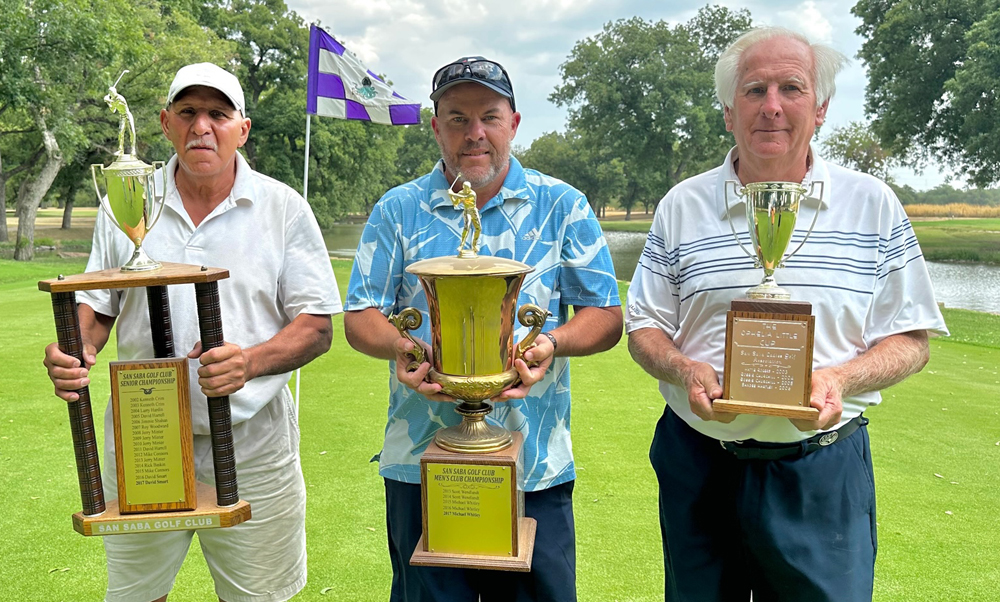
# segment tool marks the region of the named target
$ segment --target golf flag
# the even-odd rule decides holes
[[[420,104],[411,102],[396,93],[377,76],[365,67],[355,55],[322,29],[312,25],[310,35],[310,46],[307,94],[307,113],[321,116],[368,121],[390,125],[420,124]]]

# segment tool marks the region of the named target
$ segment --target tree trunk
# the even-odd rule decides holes
[[[7,227],[6,206],[6,187],[7,177],[3,172],[2,156],[0,156],[0,242],[8,242],[9,236]]]
[[[37,124],[42,134],[43,141],[46,151],[46,155],[40,172],[22,190],[18,195],[16,213],[18,220],[18,229],[14,257],[15,261],[29,261],[33,260],[35,220],[38,208],[42,199],[48,191],[63,165],[63,158],[57,141],[52,132],[47,129],[43,115],[38,115]]]
[[[64,211],[62,219],[61,229],[66,230],[71,229],[72,212],[74,204],[76,191],[78,186],[72,183],[69,187],[69,191],[65,203]]]

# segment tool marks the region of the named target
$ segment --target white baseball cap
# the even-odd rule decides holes
[[[166,102],[168,107],[184,89],[193,86],[204,86],[216,89],[223,93],[240,113],[245,117],[245,103],[243,90],[237,78],[231,73],[212,63],[198,63],[185,66],[178,70],[173,81],[170,86]]]

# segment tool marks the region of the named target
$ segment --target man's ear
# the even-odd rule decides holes
[[[817,108],[816,121],[816,126],[818,127],[822,125],[825,121],[825,117],[828,109],[829,103],[829,98]]]
[[[726,132],[732,132],[733,128],[731,110],[729,107],[724,106],[724,119],[726,127]]]

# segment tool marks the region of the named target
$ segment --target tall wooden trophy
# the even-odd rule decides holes
[[[410,559],[411,565],[522,571],[530,571],[536,528],[536,520],[524,516],[523,489],[522,434],[484,422],[493,407],[485,402],[518,382],[519,376],[512,363],[533,345],[549,313],[534,305],[525,303],[518,311],[515,304],[524,277],[535,268],[513,260],[477,255],[480,227],[474,192],[466,181],[462,193],[450,193],[454,204],[463,204],[466,221],[458,256],[429,259],[414,263],[406,271],[418,276],[427,296],[431,327],[432,366],[427,379],[442,385],[442,392],[460,401],[455,410],[464,417],[459,425],[439,430],[421,458],[423,535]],[[409,308],[390,318],[401,334],[415,343],[411,370],[426,360],[423,348],[407,331],[419,328],[423,318],[417,309]],[[517,346],[513,340],[515,312],[520,323],[532,329]],[[464,247],[471,228],[472,238],[469,250]]]
[[[239,499],[228,396],[208,399],[216,488],[195,481],[187,357],[175,357],[167,285],[194,283],[202,345],[204,351],[224,344],[217,281],[228,277],[228,270],[154,261],[142,250],[142,242],[163,209],[163,193],[157,196],[153,174],[162,161],[149,166],[135,156],[134,122],[125,100],[112,85],[105,99],[112,111],[121,114],[119,149],[111,166],[93,165],[93,175],[99,203],[107,215],[135,244],[133,256],[123,267],[41,281],[38,289],[51,293],[59,349],[84,364],[82,339],[75,291],[146,287],[155,359],[111,362],[112,404],[119,499],[105,505],[89,387],[76,391],[80,399],[68,404],[83,510],[73,515],[74,529],[86,536],[228,527],[250,519],[250,505]],[[125,153],[125,131],[131,133],[132,153]],[[106,194],[102,194],[99,179],[105,183]]]
[[[775,416],[815,421],[819,413],[810,403],[814,321],[810,302],[792,300],[788,291],[778,286],[773,275],[776,268],[783,267],[785,252],[794,231],[800,203],[807,193],[806,187],[793,182],[765,182],[751,183],[740,189],[736,181],[726,181],[725,195],[728,206],[730,184],[745,201],[747,220],[754,252],[750,253],[739,240],[731,219],[729,224],[742,249],[755,260],[755,267],[765,269],[762,283],[746,292],[746,298],[733,300],[727,318],[723,398],[712,402],[715,411]],[[818,210],[806,235],[788,258],[798,252],[811,233],[818,216]],[[812,189],[818,185],[822,197],[823,182],[813,182]]]

